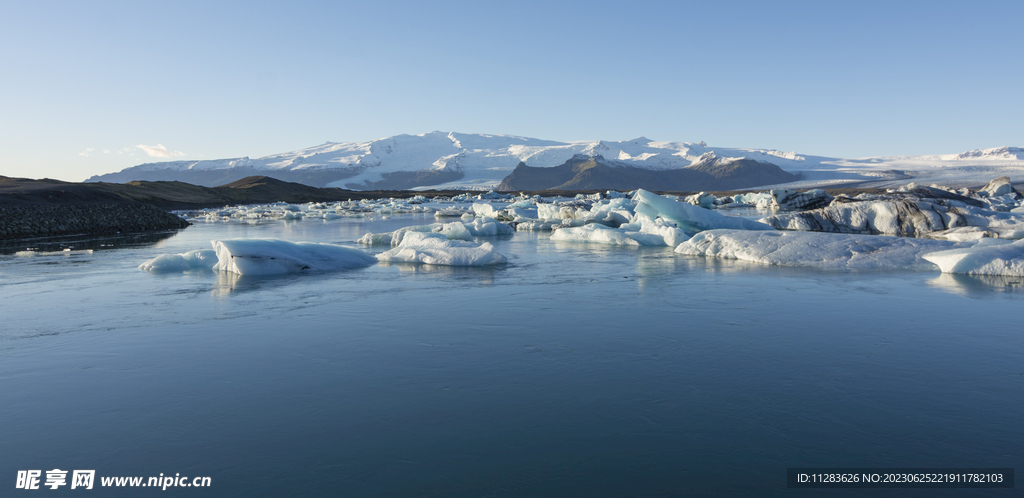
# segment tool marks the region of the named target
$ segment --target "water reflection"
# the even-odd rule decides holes
[[[457,280],[471,280],[475,283],[493,285],[495,275],[505,269],[505,265],[496,265],[477,267],[450,266],[409,263],[378,262],[378,266],[385,268],[395,268],[405,274],[421,274],[439,277],[447,277]]]
[[[1020,277],[985,275],[966,275],[942,273],[936,278],[928,280],[927,284],[951,293],[966,296],[981,296],[990,294],[994,292],[1004,292],[1015,293],[1024,292],[1024,278]]]
[[[0,241],[0,255],[7,255],[30,252],[41,253],[55,253],[94,250],[101,250],[118,249],[151,245],[172,237],[177,234],[178,230],[168,231],[140,233],[110,236],[85,235],[39,239],[24,239],[4,241]]]

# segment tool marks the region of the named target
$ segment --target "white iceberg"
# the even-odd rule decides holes
[[[210,270],[216,265],[217,261],[216,251],[212,250],[197,250],[179,254],[162,254],[141,264],[138,268],[145,271],[158,272],[162,273],[187,271],[197,269],[205,269]]]
[[[1024,240],[1009,242],[992,240],[991,242],[970,247],[928,253],[921,256],[926,260],[936,264],[943,273],[952,273],[972,275],[990,275],[1024,277]]]
[[[922,258],[924,254],[956,248],[973,246],[976,242],[954,242],[940,240],[884,236],[809,232],[718,230],[713,230],[700,233],[677,247],[675,253],[742,260],[763,264],[784,266],[811,267],[832,270],[925,270],[934,269],[933,265]]]
[[[640,242],[628,236],[626,232],[621,230],[595,223],[579,227],[558,228],[551,236],[550,240],[561,241],[599,243],[611,245],[630,246],[641,246]]]
[[[502,255],[496,252],[493,245],[486,242],[479,245],[470,242],[450,240],[440,233],[408,232],[398,246],[375,257],[380,261],[388,262],[421,263],[435,265],[458,266],[481,266],[507,263],[507,259]]]
[[[638,201],[635,211],[638,216],[645,216],[653,220],[659,217],[675,223],[681,229],[692,232],[697,232],[714,229],[767,230],[774,230],[771,226],[748,219],[722,215],[713,211],[681,202],[640,189],[634,195],[634,199]]]
[[[304,242],[293,242],[275,239],[236,239],[232,240],[216,240],[212,242],[218,261],[213,267],[214,271],[232,272],[242,275],[270,275],[291,273],[303,271],[331,271],[372,265],[375,261],[374,257],[357,249],[331,244]]]
[[[673,247],[690,238],[684,231],[660,219],[656,221],[644,220],[638,224],[624,224],[617,228],[611,228],[601,224],[594,223],[578,227],[557,228],[549,239],[557,241],[583,242],[627,246],[666,246]]]

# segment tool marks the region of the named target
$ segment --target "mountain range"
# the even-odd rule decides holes
[[[418,135],[401,135],[365,142],[333,143],[252,159],[248,157],[228,159],[154,162],[88,178],[87,182],[180,181],[207,186],[222,185],[248,176],[261,175],[317,187],[337,187],[360,190],[437,189],[491,189],[528,183],[546,188],[629,188],[649,182],[673,182],[670,190],[720,190],[782,186],[801,188],[830,186],[889,187],[912,182],[938,182],[953,186],[982,185],[993,177],[1006,175],[1016,179],[1024,178],[1024,148],[1006,147],[974,150],[956,154],[876,157],[849,159],[810,155],[766,149],[712,147],[703,142],[664,142],[640,137],[632,140],[563,142],[505,135],[472,134],[437,131]]]

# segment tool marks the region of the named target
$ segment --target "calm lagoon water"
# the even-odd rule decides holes
[[[138,271],[136,265],[158,254],[208,248],[210,239],[257,236],[349,244],[362,234],[435,221],[427,215],[403,215],[391,219],[245,223],[201,223],[161,240],[92,240],[93,252],[0,254],[0,471],[11,491],[18,469],[96,469],[98,489],[37,492],[105,496],[666,496],[1021,496],[1021,484],[1011,490],[787,490],[787,467],[1014,467],[1024,473],[1024,290],[1019,281],[945,276],[937,272],[835,273],[679,256],[669,248],[620,248],[552,242],[541,232],[492,239],[510,263],[493,269],[395,265],[332,273],[265,278],[232,277],[204,272],[162,275]],[[212,477],[212,488],[126,489],[99,488],[99,476],[155,476],[160,473]]]

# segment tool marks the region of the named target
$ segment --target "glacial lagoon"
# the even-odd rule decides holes
[[[1013,467],[1024,470],[1024,283],[1019,278],[958,276],[932,271],[830,271],[676,254],[671,247],[621,247],[550,240],[550,231],[485,237],[509,262],[480,268],[382,263],[351,270],[260,277],[203,271],[151,274],[136,267],[155,256],[210,248],[211,239],[263,238],[343,244],[377,254],[388,248],[354,245],[362,235],[436,222],[430,214],[398,214],[383,218],[203,221],[163,238],[88,239],[63,247],[12,248],[0,256],[0,467],[11,482],[20,469],[95,469],[97,476],[209,475],[211,488],[103,489],[96,496],[372,496],[795,496],[785,485],[788,467]],[[829,496],[1020,496],[1017,490],[828,490]]]

